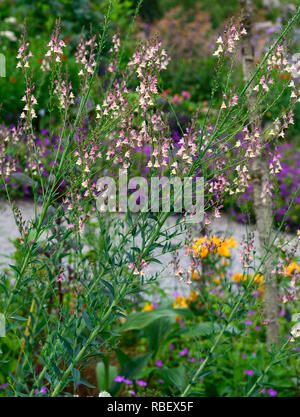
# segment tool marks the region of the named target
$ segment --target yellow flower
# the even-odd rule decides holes
[[[225,239],[227,242],[230,248],[231,247],[237,247],[238,245],[238,244],[234,238],[235,237],[230,237],[229,239]]]
[[[203,237],[196,240],[189,250],[193,252],[196,255],[201,256],[199,257],[204,258],[210,253],[217,253],[221,256],[230,257],[231,255],[229,248],[236,247],[237,243],[233,237],[227,238],[223,240],[216,236],[213,236],[209,239]]]
[[[219,278],[214,278],[214,280],[213,280],[216,284],[221,285],[221,279]]]
[[[224,243],[219,247],[217,249],[218,253],[220,256],[229,257],[231,256],[231,254],[229,250],[228,245],[225,243]]]
[[[221,242],[221,239],[215,236],[213,236],[211,240],[216,246],[220,246]]]
[[[198,296],[198,293],[196,291],[192,290],[189,296],[189,300],[192,301],[196,301]]]
[[[188,301],[186,298],[179,296],[177,298],[176,296],[176,301],[174,301],[173,306],[173,308],[184,308],[188,307],[189,302]]]
[[[258,273],[254,279],[254,283],[257,287],[258,284],[258,291],[260,296],[262,296],[264,292],[263,279],[263,275]],[[247,276],[245,276],[241,273],[234,273],[232,277],[233,281],[238,282],[243,281],[247,281]],[[254,274],[253,274],[248,278],[251,279],[252,279]]]
[[[231,256],[231,251],[230,253],[229,248],[237,247],[238,246],[237,243],[233,237],[228,238],[230,239],[226,238],[224,239],[217,249],[218,253],[220,256],[229,257]]]
[[[195,280],[199,280],[199,272],[196,270],[195,269],[192,273],[192,279]]]
[[[242,281],[243,279],[243,274],[241,273],[234,273],[232,277],[233,281],[238,282]]]
[[[195,242],[191,247],[191,251],[196,255],[201,256],[199,257],[204,258],[208,255],[209,251],[209,246],[210,242],[208,239],[204,238],[200,238],[195,241]]]
[[[146,304],[142,311],[150,311],[154,310],[154,308],[153,304],[146,303]]]
[[[292,262],[291,264],[287,266],[285,270],[285,274],[288,276],[292,275],[295,270],[297,270],[298,273],[300,273],[300,264],[299,266],[296,262]]]

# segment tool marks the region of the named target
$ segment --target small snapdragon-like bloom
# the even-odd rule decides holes
[[[72,91],[72,86],[70,81],[60,80],[61,81],[55,80],[55,83],[54,94],[58,97],[59,103],[60,108],[66,112],[70,106],[74,104],[74,95]]]
[[[76,53],[75,51],[76,62],[81,67],[78,74],[81,79],[81,85],[83,89],[87,88],[89,80],[94,71],[97,64],[96,61],[96,50],[97,46],[96,37],[95,35],[86,40],[81,38],[78,43]]]
[[[64,41],[60,38],[60,34],[61,30],[59,21],[57,21],[56,26],[53,32],[50,40],[48,44],[48,50],[45,55],[44,59],[42,61],[41,68],[43,72],[50,70],[51,64],[52,63],[55,65],[61,63],[63,54],[63,48],[67,46],[66,45]]]
[[[29,57],[30,59],[33,55],[31,51],[28,51],[29,47],[29,43],[26,38],[25,33],[22,38],[22,40],[20,40],[20,48],[19,48],[17,56],[18,62],[16,67],[21,69],[25,69],[29,68]]]

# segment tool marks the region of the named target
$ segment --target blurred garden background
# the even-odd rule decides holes
[[[135,281],[125,298],[115,302],[114,269],[121,268],[120,277],[140,274],[144,285],[144,275],[138,271],[135,261],[144,232],[137,239],[126,262],[118,259],[131,251],[115,249],[108,235],[113,227],[102,219],[90,221],[90,208],[78,202],[79,210],[88,211],[84,232],[79,239],[69,237],[70,229],[61,220],[69,208],[49,227],[51,237],[37,249],[30,233],[25,233],[36,257],[29,274],[23,253],[24,239],[18,235],[28,227],[26,221],[36,217],[44,196],[43,181],[57,185],[57,194],[50,208],[59,212],[61,202],[77,174],[81,163],[75,162],[74,178],[67,172],[56,180],[53,168],[64,152],[60,152],[61,138],[76,119],[81,103],[80,94],[86,91],[78,72],[81,39],[95,35],[94,42],[107,26],[105,41],[96,70],[95,81],[85,104],[84,115],[76,126],[72,151],[92,131],[91,144],[98,140],[91,127],[99,115],[96,106],[113,85],[109,77],[115,68],[114,51],[120,52],[116,35],[125,43],[118,57],[118,75],[125,78],[127,63],[141,44],[161,41],[170,59],[167,66],[157,78],[156,108],[163,114],[172,145],[178,151],[184,133],[196,124],[202,127],[209,121],[209,132],[217,126],[224,101],[224,85],[233,93],[242,90],[245,83],[241,50],[237,47],[234,64],[224,53],[224,66],[216,53],[216,43],[240,18],[241,8],[239,0],[50,0],[46,1],[4,0],[0,2],[0,52],[5,58],[6,75],[0,78],[0,128],[2,144],[17,137],[26,99],[24,94],[28,81],[18,66],[18,51],[25,32],[30,44],[30,64],[38,107],[32,121],[32,134],[39,158],[39,165],[33,173],[26,140],[11,149],[15,166],[0,185],[0,267],[2,278],[0,302],[9,292],[13,272],[20,276],[18,265],[29,281],[28,300],[20,293],[7,298],[15,309],[11,318],[20,324],[20,333],[9,328],[8,336],[0,340],[0,395],[57,395],[65,387],[67,395],[89,396],[107,390],[112,396],[164,396],[186,394],[193,387],[195,396],[236,396],[253,395],[267,397],[300,395],[299,343],[288,347],[289,355],[266,347],[266,327],[269,323],[264,316],[264,278],[262,273],[248,270],[244,276],[245,254],[254,251],[254,258],[260,255],[255,219],[253,182],[240,193],[226,194],[222,200],[222,218],[217,214],[213,220],[193,231],[194,236],[167,236],[160,259],[155,260],[156,252],[144,262],[148,285],[140,291]],[[275,145],[265,145],[270,153],[272,206],[275,229],[281,226],[280,242],[276,241],[276,256],[280,266],[277,279],[282,285],[278,306],[279,336],[289,343],[292,324],[299,321],[299,301],[297,297],[283,300],[287,280],[300,278],[299,249],[300,195],[294,195],[300,185],[300,115],[298,102],[292,116],[289,110],[292,87],[296,91],[300,81],[300,28],[298,19],[283,40],[293,72],[288,72],[275,65],[276,83],[268,98],[273,103],[268,110],[262,109],[261,124],[267,130],[278,117],[288,114],[289,119]],[[255,66],[260,66],[264,56],[290,20],[295,17],[300,0],[253,0],[253,18],[252,33]],[[59,62],[74,92],[66,119],[61,120],[63,112],[51,102],[52,77],[45,69],[49,41],[56,26],[64,46]],[[74,365],[80,346],[86,346],[94,322],[106,316],[101,309],[111,304],[123,307],[108,323],[95,343],[99,353],[82,358]],[[89,306],[81,291],[89,285],[83,279],[91,272],[104,278],[99,287],[101,305]],[[144,144],[135,149],[131,175],[148,175],[150,168],[146,164],[154,149]],[[42,316],[38,296],[31,296],[46,283],[46,270],[53,275],[53,293],[45,293],[47,311],[53,319],[39,323],[34,317]],[[38,338],[60,348],[52,373],[47,371],[47,346],[40,357]],[[135,100],[136,80],[128,77],[131,87],[129,104]],[[218,352],[214,337],[218,334],[227,338]],[[49,328],[63,328],[64,333],[47,338]],[[103,159],[103,173],[108,176],[115,168]],[[32,289],[31,274],[37,273],[39,288]],[[208,163],[207,171],[212,177],[220,168]],[[237,296],[245,290],[246,297],[235,307]],[[244,130],[233,136],[236,142],[243,140]],[[177,221],[172,218],[165,222],[170,230]],[[73,359],[65,363],[62,352],[68,352]],[[26,347],[33,358],[31,363],[23,354]],[[228,181],[234,183],[234,172],[229,170]],[[233,133],[224,131],[218,141]],[[105,17],[110,6],[111,11],[108,23]],[[290,239],[292,249],[287,249],[286,239]],[[108,259],[111,264],[107,270],[103,267]],[[40,263],[47,268],[36,271]],[[236,157],[235,149],[229,159]],[[201,371],[208,364],[208,370]]]

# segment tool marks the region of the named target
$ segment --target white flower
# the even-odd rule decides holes
[[[111,397],[110,393],[106,391],[103,391],[99,393],[99,397]]]

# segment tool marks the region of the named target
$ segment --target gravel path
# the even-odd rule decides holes
[[[14,246],[11,241],[20,235],[15,224],[13,215],[9,206],[6,202],[0,202],[0,269],[12,262],[11,256],[14,251]],[[172,258],[172,254],[166,254],[158,258],[163,264],[152,263],[145,270],[146,279],[152,276],[156,273],[160,273],[159,278],[161,286],[171,292],[177,289],[185,287],[179,281],[174,279],[174,274],[170,265]],[[238,243],[241,243],[246,232],[245,226],[232,220],[226,215],[222,215],[222,217],[214,220],[210,226],[211,234],[215,234],[221,237],[228,237],[233,236]],[[22,213],[24,220],[28,220],[34,218],[34,205],[32,201],[28,200],[19,200],[17,204]],[[241,271],[241,266],[239,257],[238,248],[231,249],[233,263],[230,272],[236,272]],[[179,254],[180,264],[185,270],[189,265],[189,260],[185,253],[185,249],[180,249]],[[170,217],[167,221],[165,227],[169,227],[174,225],[175,221],[175,217]],[[174,243],[184,240],[184,236],[180,236],[174,239]],[[257,248],[257,235],[255,238],[255,245]],[[193,235],[197,235],[197,231],[194,230]]]

